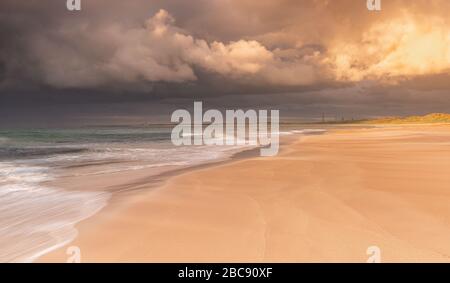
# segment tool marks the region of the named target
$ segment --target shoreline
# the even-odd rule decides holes
[[[43,257],[63,247],[68,246],[78,237],[78,231],[77,226],[96,217],[100,213],[114,211],[119,208],[125,203],[133,200],[133,198],[138,197],[146,192],[157,189],[161,187],[172,178],[192,172],[227,164],[250,158],[259,157],[260,147],[244,148],[228,156],[198,164],[170,168],[151,168],[151,174],[148,168],[130,171],[133,177],[127,178],[127,181],[119,185],[113,185],[118,188],[116,190],[109,185],[101,184],[102,189],[85,189],[73,188],[72,186],[79,183],[79,179],[86,179],[82,182],[89,184],[93,182],[96,186],[98,183],[92,179],[99,179],[100,183],[107,180],[109,177],[119,175],[119,179],[128,174],[127,171],[118,172],[89,176],[84,176],[68,177],[69,181],[66,181],[66,176],[42,183],[43,185],[70,192],[82,192],[84,191],[98,193],[105,193],[109,196],[105,205],[95,213],[76,223],[71,227],[77,234],[73,239],[68,239],[62,242],[58,242],[55,246],[46,249],[33,256],[30,260],[32,262],[40,262]],[[294,140],[290,137],[280,137],[280,147]],[[113,177],[114,181],[118,177]],[[297,136],[301,134],[294,134]]]
[[[450,193],[444,189],[450,181],[447,172],[450,160],[441,157],[450,136],[450,126],[433,126],[393,127],[385,126],[380,128],[338,129],[319,136],[304,136],[290,144],[276,157],[250,158],[190,171],[170,178],[156,189],[138,194],[114,206],[110,205],[93,217],[76,225],[81,234],[69,245],[81,247],[81,262],[357,262],[366,262],[366,248],[376,245],[382,249],[382,262],[450,262],[450,246],[444,236],[450,234],[450,210],[446,205],[450,199]],[[38,262],[66,262],[65,247],[39,258]]]

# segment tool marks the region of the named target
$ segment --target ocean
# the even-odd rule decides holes
[[[69,129],[0,130],[0,262],[32,262],[40,256],[72,241],[77,235],[75,224],[93,215],[106,206],[111,195],[111,191],[91,189],[79,191],[64,189],[48,185],[53,180],[64,177],[81,177],[145,169],[149,172],[154,168],[161,172],[203,164],[227,159],[239,152],[248,149],[249,145],[237,146],[173,146],[170,140],[172,128],[167,126],[153,126],[151,127],[104,127]],[[308,133],[304,130],[300,130],[296,127],[280,134]]]

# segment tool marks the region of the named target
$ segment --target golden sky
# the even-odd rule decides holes
[[[368,11],[365,0],[131,0],[82,0],[82,12],[67,12],[65,1],[45,0],[1,0],[0,8],[0,113],[19,114],[17,108],[7,106],[9,102],[19,105],[29,101],[31,108],[24,110],[27,114],[33,111],[36,100],[46,105],[79,103],[90,105],[95,113],[100,112],[90,101],[106,103],[129,103],[148,99],[153,106],[155,100],[167,99],[166,106],[195,98],[215,100],[219,107],[228,103],[239,107],[261,105],[265,107],[286,105],[287,113],[316,115],[321,112],[374,114],[423,113],[433,111],[448,112],[450,105],[450,0],[382,0],[381,11]],[[112,115],[121,111],[127,114],[131,111],[114,109]],[[42,111],[36,111],[36,116],[43,115]],[[79,107],[74,107],[74,112],[79,113]],[[155,111],[164,107],[154,106]]]
[[[1,4],[5,15],[3,21],[26,34],[22,52],[35,63],[26,69],[46,84],[56,87],[95,87],[113,82],[126,83],[141,82],[194,82],[199,80],[198,71],[246,84],[261,84],[287,86],[305,86],[331,82],[356,82],[370,80],[393,84],[418,76],[425,76],[448,73],[450,66],[450,32],[449,15],[450,1],[444,0],[382,0],[382,10],[378,12],[367,11],[365,0],[279,0],[275,1],[263,0],[166,1],[150,0],[118,1],[112,0],[83,1],[83,10],[78,14],[65,11],[65,6],[57,7],[54,1],[31,1],[21,2],[6,0]],[[28,19],[8,18],[9,13],[16,13]],[[7,68],[18,61],[7,62]]]

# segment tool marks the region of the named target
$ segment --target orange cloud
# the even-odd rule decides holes
[[[337,80],[343,80],[358,81],[366,79],[385,80],[393,79],[404,76],[411,76],[437,74],[450,70],[450,27],[443,18],[436,17],[418,18],[407,13],[400,17],[379,22],[375,22],[368,31],[363,33],[361,40],[348,42],[336,42],[330,47],[328,58],[324,61],[334,70]]]
[[[42,83],[56,87],[94,87],[107,85],[111,83],[126,84],[157,82],[179,83],[197,81],[201,69],[203,81],[218,76],[239,83],[263,86],[303,86],[318,85],[324,82],[355,82],[367,80],[396,83],[399,79],[447,73],[450,68],[450,23],[448,19],[449,0],[397,0],[383,1],[382,12],[373,13],[367,10],[365,1],[343,0],[283,0],[277,1],[237,0],[215,1],[201,0],[188,5],[182,1],[136,0],[135,5],[126,5],[120,0],[100,0],[86,3],[86,12],[77,17],[66,17],[55,13],[53,20],[46,25],[34,24],[33,17],[11,17],[31,20],[28,25],[5,18],[6,22],[13,27],[10,33],[27,30],[26,36],[12,36],[7,51],[22,52],[27,64],[11,56],[0,54],[5,60],[11,73],[20,70]],[[149,17],[143,10],[162,8]],[[33,4],[20,4],[24,14],[29,14],[28,6]],[[8,7],[17,7],[14,1],[8,0]],[[39,10],[48,11],[35,4]]]

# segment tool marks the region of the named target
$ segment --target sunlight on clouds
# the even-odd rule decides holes
[[[288,61],[278,57],[259,42],[254,40],[246,40],[242,39],[225,43],[217,41],[209,42],[203,39],[196,38],[175,25],[175,20],[166,10],[160,10],[141,27],[130,28],[115,24],[91,31],[93,35],[92,40],[100,46],[107,46],[110,55],[95,64],[91,64],[88,53],[81,56],[76,56],[76,60],[63,60],[74,57],[72,48],[68,48],[50,40],[40,39],[36,41],[34,51],[40,55],[39,57],[52,58],[52,60],[42,60],[41,65],[46,75],[46,80],[49,84],[60,87],[68,87],[100,85],[111,81],[131,83],[143,80],[151,82],[160,81],[177,83],[198,80],[193,69],[197,68],[226,77],[255,83],[267,81],[274,84],[300,85],[314,83],[314,77],[308,63],[293,59]],[[49,50],[56,50],[52,54],[48,54]],[[67,31],[61,28],[60,32],[64,33]]]
[[[364,33],[361,40],[348,43],[337,43],[330,50],[329,58],[325,62],[333,68],[338,80],[359,81],[365,79],[391,79],[396,77],[435,74],[441,73],[450,69],[450,29],[443,19],[435,18],[430,18],[420,21],[409,15],[403,17],[374,24],[368,31]]]
[[[106,17],[101,20],[91,16],[84,19],[70,21],[62,20],[61,25],[48,31],[31,32],[23,43],[23,49],[30,61],[27,65],[15,60],[9,60],[10,70],[23,68],[31,77],[35,77],[43,83],[55,87],[103,87],[112,83],[120,85],[143,84],[157,82],[174,83],[199,82],[216,80],[239,85],[289,87],[327,85],[335,83],[371,80],[383,83],[395,83],[418,76],[446,74],[450,68],[450,20],[446,19],[450,2],[445,0],[428,1],[417,0],[413,6],[402,0],[393,0],[385,5],[382,12],[374,14],[355,1],[305,1],[285,0],[279,3],[246,0],[242,1],[218,1],[214,4],[208,4],[209,13],[191,12],[177,10],[176,5],[147,13],[140,12],[150,6],[144,1],[138,6],[139,12],[133,21],[127,21],[136,12],[122,15],[127,19],[112,20]],[[119,0],[111,8],[110,15],[120,15],[124,7]],[[15,41],[10,48],[15,51]]]
[[[437,17],[415,17],[405,12],[400,16],[375,22],[358,37],[348,41],[338,37],[337,41],[331,42],[326,51],[300,55],[299,48],[277,49],[271,50],[256,40],[239,40],[226,43],[217,41],[209,42],[203,39],[196,38],[175,25],[175,20],[166,10],[161,10],[147,21],[145,27],[138,29],[117,29],[114,44],[117,49],[107,65],[101,67],[103,76],[134,81],[143,78],[148,81],[160,81],[175,82],[192,81],[197,79],[194,68],[199,67],[207,71],[231,78],[255,83],[262,82],[278,85],[305,85],[315,83],[320,80],[332,78],[342,81],[378,80],[382,82],[394,82],[403,77],[443,73],[450,68],[450,30],[444,19]]]

